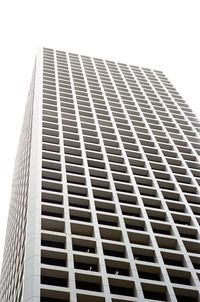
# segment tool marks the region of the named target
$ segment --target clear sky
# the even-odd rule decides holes
[[[0,39],[0,77],[1,85],[0,136],[1,140],[0,157],[1,162],[0,175],[1,192],[0,211],[1,230],[0,235],[0,264],[1,266],[9,203],[14,162],[32,71],[37,50],[41,46],[50,47],[91,56],[109,59],[164,71],[180,93],[200,118],[200,79],[199,75],[200,67],[200,41],[199,37],[200,21],[199,13],[200,9],[200,0],[90,0],[7,0],[0,3],[0,28],[1,32]]]

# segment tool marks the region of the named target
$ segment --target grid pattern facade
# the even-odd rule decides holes
[[[32,117],[34,93],[34,84],[35,70],[34,70],[32,79],[25,113],[25,117],[20,138],[16,159],[15,168],[13,176],[13,181],[9,213],[7,227],[3,259],[1,275],[0,290],[0,301],[5,302],[22,302],[22,297],[23,288],[24,266],[25,245],[26,235],[27,213],[28,199],[29,179],[30,161],[31,141],[32,127]]]
[[[199,209],[199,157],[200,147],[199,136],[200,124],[177,92],[161,72],[116,63],[58,51],[44,50],[44,91],[43,106],[45,110],[43,130],[43,140],[57,146],[57,150],[52,151],[46,143],[43,155],[42,210],[42,231],[46,230],[42,244],[42,263],[46,264],[54,259],[63,259],[61,266],[69,268],[65,270],[54,270],[46,265],[41,268],[41,284],[57,285],[57,280],[53,276],[59,279],[63,287],[68,287],[72,301],[143,301],[144,299],[164,301],[198,301],[199,291]],[[62,240],[63,247],[68,251],[50,255],[44,247],[49,244],[47,231],[62,232],[61,237],[57,236],[56,240]],[[48,293],[42,290],[42,301],[47,301]],[[52,205],[58,197],[61,205]],[[46,121],[51,115],[51,121]]]
[[[27,278],[26,289],[29,284],[33,284],[34,299],[28,291],[24,292],[22,300],[26,302],[136,302],[148,301],[195,302],[199,301],[200,278],[200,197],[199,193],[200,177],[200,123],[185,102],[162,72],[44,48],[42,54],[42,97],[34,100],[39,104],[41,119],[39,126],[41,138],[38,157],[40,161],[39,189],[38,216],[39,226],[36,230],[39,245],[28,254],[30,258],[34,255],[37,272]]]

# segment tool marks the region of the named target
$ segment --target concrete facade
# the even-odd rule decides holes
[[[200,178],[200,123],[180,95],[162,72],[45,48],[38,52],[16,162],[4,257],[2,268],[0,297],[3,302],[137,302],[147,301],[194,302],[199,301],[200,277],[200,196],[199,192]]]

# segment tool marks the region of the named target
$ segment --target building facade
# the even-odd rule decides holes
[[[16,160],[1,278],[0,298],[2,302],[139,302],[146,301],[195,302],[200,301],[200,168],[200,123],[182,98],[163,73],[159,71],[44,48],[37,56]]]

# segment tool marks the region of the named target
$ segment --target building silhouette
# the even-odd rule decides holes
[[[161,71],[154,70],[43,48],[37,56],[16,160],[1,277],[0,301],[5,302],[137,302],[149,301],[194,302],[199,301],[200,280],[200,190],[200,124],[192,111],[166,77]]]

